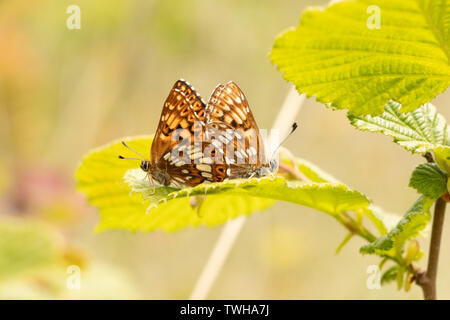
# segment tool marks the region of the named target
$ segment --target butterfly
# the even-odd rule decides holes
[[[153,184],[153,193],[155,189],[154,179],[161,185],[179,188],[195,186],[202,183],[219,182],[229,179],[261,177],[275,172],[279,163],[273,158],[268,162],[265,152],[264,142],[245,96],[240,88],[232,81],[224,85],[220,84],[216,87],[207,104],[187,81],[180,79],[173,86],[164,104],[157,129],[153,141],[150,152],[150,160],[146,160],[141,154],[129,147],[126,143],[122,142],[124,146],[138,154],[142,159],[118,157],[124,159],[142,160],[140,167],[148,176]],[[295,123],[291,132],[296,129]]]

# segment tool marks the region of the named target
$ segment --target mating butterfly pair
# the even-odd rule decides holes
[[[151,148],[150,161],[142,159],[140,168],[147,173],[149,178],[157,181],[160,185],[182,188],[188,186],[195,186],[204,182],[220,182],[228,179],[260,177],[273,173],[277,168],[278,164],[275,159],[267,160],[264,148],[264,144],[257,125],[244,94],[234,82],[230,82],[225,85],[218,85],[213,92],[207,104],[203,100],[186,80],[180,79],[173,86],[164,104],[159,123]],[[123,142],[126,147],[134,151],[130,148]],[[297,128],[294,123],[293,129]]]

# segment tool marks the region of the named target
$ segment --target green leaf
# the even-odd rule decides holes
[[[332,4],[325,9],[316,8],[308,9],[303,13],[298,27],[289,29],[276,38],[270,57],[272,61],[282,73],[285,79],[294,83],[298,91],[309,96],[316,96],[317,100],[339,109],[347,109],[354,115],[381,114],[386,103],[392,100],[401,103],[403,112],[411,111],[430,101],[437,95],[447,89],[450,83],[449,48],[449,31],[450,11],[448,3],[438,0],[357,0],[355,1],[340,1]],[[375,29],[367,27],[375,16],[373,12],[367,12],[376,5],[380,10],[381,28]]]
[[[95,150],[86,156],[76,172],[77,187],[88,197],[89,202],[100,209],[101,221],[96,231],[119,228],[134,230],[152,231],[158,229],[172,231],[189,226],[207,225],[214,226],[233,218],[267,208],[277,200],[287,201],[311,207],[336,217],[344,211],[355,210],[368,207],[369,200],[362,194],[338,183],[318,183],[304,184],[286,180],[281,177],[266,177],[259,179],[230,180],[222,183],[201,184],[195,187],[182,189],[158,188],[154,195],[150,195],[152,188],[141,169],[131,169],[138,167],[138,163],[117,159],[118,154],[126,156],[128,151],[118,141]],[[127,143],[142,154],[147,154],[151,144],[151,137],[126,138]],[[305,175],[320,177],[322,173],[316,172],[304,162],[300,161]]]
[[[447,189],[447,175],[439,168],[437,164],[433,163],[424,163],[415,168],[413,172],[409,182],[409,186],[415,189],[420,193],[433,199],[439,198]]]
[[[304,176],[313,182],[318,183],[327,183],[325,182],[334,183],[341,183],[341,182],[328,173],[323,170],[317,166],[304,159],[296,158],[295,163],[300,172],[304,174]],[[291,165],[290,161],[282,152],[280,155],[281,161],[289,165]]]
[[[336,255],[339,254],[342,249],[349,241],[353,236],[355,234],[351,233],[348,233],[341,242],[338,246],[335,252]]]
[[[372,204],[371,203],[367,209],[363,209],[363,213],[372,221],[379,231],[381,235],[385,235],[396,226],[400,219],[401,218],[397,215],[386,211],[380,207]]]
[[[398,268],[398,266],[396,265],[394,266],[393,266],[384,272],[381,278],[381,285],[389,283],[395,280],[397,280]]]
[[[448,174],[450,174],[450,147],[444,146],[439,146],[441,147],[436,147],[433,151],[435,161],[443,171],[444,171]]]
[[[373,204],[368,205],[370,206],[354,211],[356,212],[360,212],[368,218],[373,223],[382,236],[390,230],[397,224],[400,219],[401,218],[397,215],[386,211],[380,207]],[[326,172],[309,162],[303,159],[296,158],[295,162],[299,170],[309,179],[314,182],[321,183],[325,182],[336,183],[341,183],[341,182]],[[280,153],[281,161],[291,166],[291,161],[286,154]],[[339,252],[345,244],[345,242],[340,246],[338,247],[337,252]]]
[[[47,267],[54,263],[57,259],[57,255],[54,243],[55,239],[51,236],[51,232],[34,224],[26,224],[13,221],[9,221],[1,220],[0,225],[0,280],[8,279],[12,277],[21,275]]]
[[[372,243],[365,245],[360,249],[361,253],[366,254],[376,254],[385,257],[389,257],[398,258],[403,251],[404,246],[407,241],[417,236],[427,225],[430,219],[430,208],[434,201],[432,198],[421,196],[412,207],[392,230],[390,230],[388,234],[382,236]]]
[[[199,225],[203,221],[198,212],[198,207],[190,205],[189,198],[172,200],[170,205],[161,205],[151,211],[151,215],[146,213],[149,204],[144,201],[141,194],[135,193],[131,194],[131,189],[123,180],[125,173],[130,169],[138,167],[139,163],[131,161],[118,159],[118,154],[127,157],[134,156],[130,151],[123,147],[119,140],[108,145],[95,149],[84,157],[75,175],[78,189],[86,195],[90,203],[100,209],[101,220],[95,231],[99,232],[108,229],[123,228],[134,231],[140,230],[147,231],[158,229],[172,231],[187,225]],[[217,215],[235,217],[239,214],[248,214],[257,210],[263,210],[275,202],[269,199],[245,198],[237,196],[211,198],[207,203],[202,204],[202,210],[216,210]],[[133,148],[144,155],[149,154],[152,139],[151,135],[124,139]],[[158,188],[156,195],[167,192],[166,188]],[[178,219],[160,220],[161,216],[166,217],[177,217]],[[146,178],[141,180],[145,182]]]
[[[360,116],[348,115],[351,124],[362,131],[379,132],[385,135],[393,138],[395,143],[414,153],[424,153],[428,151],[432,151],[439,147],[447,149],[450,144],[450,137],[447,123],[443,116],[436,112],[436,108],[432,104],[428,103],[412,112],[404,114],[400,112],[400,104],[393,102],[386,104],[385,111],[381,116]]]

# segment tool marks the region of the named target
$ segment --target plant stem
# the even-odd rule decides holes
[[[441,239],[444,220],[445,211],[446,207],[446,202],[440,197],[435,204],[431,237],[429,251],[428,263],[426,272],[418,273],[416,276],[416,283],[422,288],[425,300],[436,300],[436,284],[437,272]]]

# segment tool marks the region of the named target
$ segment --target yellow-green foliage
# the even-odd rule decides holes
[[[339,109],[348,109],[352,114],[359,115],[369,114],[374,115],[381,114],[385,104],[391,100],[399,102],[403,107],[402,112],[411,111],[430,101],[449,86],[450,82],[449,50],[450,46],[449,27],[450,12],[445,1],[427,0],[358,0],[337,2],[324,9],[310,9],[304,12],[298,27],[286,31],[276,39],[271,55],[272,62],[282,71],[285,79],[294,83],[298,91],[309,96],[316,96],[317,100]],[[379,26],[373,23],[374,19],[379,19]]]
[[[127,156],[129,152],[118,141],[95,150],[85,156],[76,174],[78,187],[88,198],[89,202],[99,208],[102,219],[96,231],[118,228],[148,231],[159,229],[172,231],[189,226],[205,225],[214,226],[241,215],[245,215],[268,208],[277,200],[287,201],[307,206],[324,212],[336,217],[346,211],[367,208],[369,201],[364,195],[340,183],[330,183],[324,180],[327,175],[298,159],[300,169],[311,179],[319,181],[307,184],[287,180],[282,177],[265,177],[261,179],[250,179],[232,180],[220,183],[204,184],[180,190],[158,186],[155,194],[151,195],[152,188],[145,175],[138,167],[139,162],[127,161],[118,159],[119,154]],[[126,138],[127,143],[142,154],[148,154],[152,139],[148,137]]]

